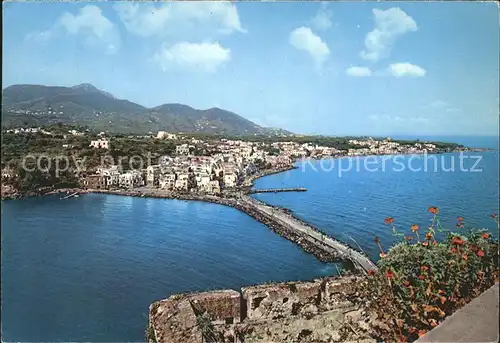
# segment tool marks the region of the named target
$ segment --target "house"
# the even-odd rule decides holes
[[[236,187],[238,183],[238,176],[236,173],[232,172],[228,173],[224,173],[224,186],[229,188]]]
[[[221,190],[220,184],[218,180],[213,180],[209,182],[209,187],[208,185],[207,192],[209,193],[216,194],[220,194]]]
[[[18,176],[15,171],[15,170],[9,167],[5,167],[7,168],[2,169],[2,178],[8,179],[13,178]]]
[[[179,155],[189,155],[190,151],[190,148],[192,148],[192,146],[190,146],[187,144],[183,144],[181,145],[177,145],[176,148],[176,154]]]
[[[88,175],[84,176],[80,179],[80,183],[84,188],[91,189],[105,189],[106,185],[104,177],[100,175],[95,174],[93,175]]]
[[[142,176],[142,173],[136,170],[131,170],[127,172],[119,175],[119,187],[124,188],[130,188],[139,187],[144,185],[144,180]]]
[[[105,188],[108,188],[119,187],[120,175],[122,170],[121,166],[115,165],[113,165],[107,168],[101,167],[97,168],[96,173],[98,175],[102,176],[104,180],[105,186]]]
[[[146,184],[149,186],[158,186],[159,184],[160,166],[158,165],[151,165],[146,168]]]
[[[189,174],[179,174],[177,179],[175,182],[175,189],[180,190],[188,190],[189,188]]]
[[[163,131],[158,131],[156,139],[163,139],[176,140],[178,135],[170,133]]]
[[[103,138],[99,138],[99,139],[91,141],[90,146],[90,147],[95,148],[110,149],[110,144],[109,139]]]
[[[162,174],[159,178],[159,184],[160,188],[168,190],[173,190],[175,187],[176,179],[176,175],[175,173],[171,173],[169,174]]]

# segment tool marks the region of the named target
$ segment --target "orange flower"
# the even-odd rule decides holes
[[[380,258],[386,258],[387,256],[387,254],[382,252],[379,254]]]
[[[432,238],[432,235],[429,231],[428,233],[426,233],[425,237],[428,241],[429,240]]]
[[[428,211],[433,214],[436,215],[439,213],[439,209],[436,207],[429,207]]]
[[[420,270],[422,271],[426,271],[430,268],[428,266],[424,265],[420,267]]]
[[[464,244],[464,240],[463,240],[459,237],[457,236],[452,239],[451,243],[455,245],[462,245]]]
[[[439,289],[438,292],[438,294],[443,295],[441,294],[446,294],[444,293],[446,292],[441,289]]]
[[[482,238],[484,239],[488,239],[490,235],[488,235],[490,234],[485,232],[483,233],[482,234]]]
[[[483,250],[479,250],[477,253],[477,254],[479,257],[483,257],[485,254]]]
[[[427,332],[427,330],[419,330],[418,332],[418,336],[420,337],[424,336]]]
[[[388,217],[384,219],[384,223],[387,224],[392,224],[394,222],[394,218],[390,217]]]
[[[417,232],[419,230],[419,226],[417,224],[413,224],[411,227],[412,232]]]
[[[376,274],[376,270],[372,269],[368,271],[368,275],[372,276]]]
[[[464,220],[464,218],[460,216],[458,216],[457,219],[458,222],[463,222]]]
[[[395,275],[393,271],[391,270],[389,270],[385,272],[385,276],[389,279],[393,278]]]
[[[439,299],[442,305],[443,304],[447,301],[445,300],[447,300],[446,297],[442,296],[440,296]]]
[[[424,280],[425,276],[424,278],[424,275],[421,275],[417,277],[421,280]]]
[[[427,247],[429,243],[426,241],[421,244],[425,247]]]
[[[468,255],[467,254],[463,254],[462,257],[464,260],[468,260]]]

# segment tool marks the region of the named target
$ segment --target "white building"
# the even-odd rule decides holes
[[[160,167],[159,165],[151,165],[146,168],[146,182],[148,186],[158,186],[159,183]]]
[[[162,174],[159,179],[159,184],[160,188],[168,190],[173,190],[175,187],[176,178],[176,174],[174,173],[170,173],[172,174]]]
[[[95,148],[110,149],[110,144],[109,139],[103,138],[102,139],[100,138],[101,139],[91,141],[90,146],[91,147]]]
[[[176,154],[181,155],[189,155],[190,149],[191,145],[190,147],[188,144],[184,144],[180,145],[177,145],[176,148]]]
[[[175,140],[177,139],[177,135],[175,134],[169,133],[165,131],[158,131],[156,139],[164,139]]]

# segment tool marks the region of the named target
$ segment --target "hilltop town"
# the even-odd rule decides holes
[[[252,137],[227,138],[215,136],[195,136],[188,134],[160,131],[155,134],[134,136],[114,135],[104,132],[96,134],[87,130],[62,126],[54,126],[43,128],[13,128],[4,131],[4,146],[2,150],[2,184],[18,185],[27,178],[27,173],[21,169],[23,164],[32,163],[30,170],[38,163],[37,157],[44,156],[49,164],[41,171],[28,173],[31,178],[45,175],[42,183],[35,180],[25,187],[57,185],[59,179],[65,179],[65,184],[88,189],[134,189],[144,187],[159,189],[172,192],[186,192],[219,195],[225,191],[243,187],[249,187],[255,178],[266,174],[293,168],[295,160],[307,158],[321,159],[351,156],[436,153],[468,149],[454,144],[415,141],[411,142],[395,141],[388,137],[384,139],[365,138],[349,139],[299,136],[270,138]],[[62,171],[56,173],[52,170],[57,166],[61,169],[61,160],[68,159]],[[25,158],[30,154],[35,154],[31,160]],[[9,193],[5,188],[3,194]]]

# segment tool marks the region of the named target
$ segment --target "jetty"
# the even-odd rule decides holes
[[[299,187],[297,188],[285,188],[265,189],[252,189],[248,192],[251,194],[260,193],[269,193],[288,192],[303,192],[307,191],[307,189],[303,187]]]
[[[331,255],[340,260],[346,260],[351,262],[356,270],[366,273],[370,270],[377,270],[376,265],[372,262],[368,256],[333,238],[323,233],[316,228],[305,222],[295,217],[288,212],[278,207],[271,206],[248,196],[243,196],[238,200],[257,211],[260,215],[290,231],[295,231],[301,238],[297,243],[301,246],[305,240],[314,245],[316,250],[322,250],[327,255]]]

